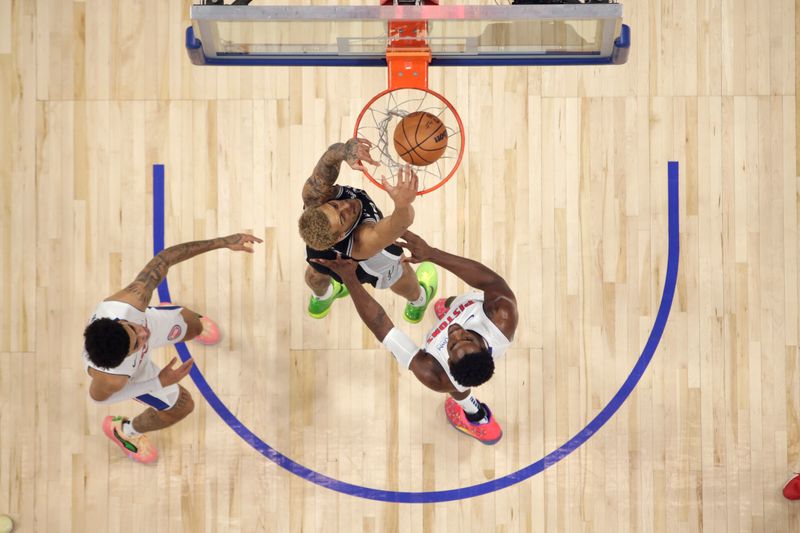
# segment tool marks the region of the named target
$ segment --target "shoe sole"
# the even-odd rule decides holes
[[[138,454],[136,454],[127,449],[116,437],[112,427],[110,418],[103,421],[103,430],[106,436],[119,447],[120,447],[127,457],[136,462],[143,464],[150,464],[156,461],[158,457],[157,450],[155,452],[152,458],[148,460],[145,460],[138,457]]]
[[[497,439],[489,441],[487,440],[483,440],[475,436],[465,429],[461,427],[456,425],[447,417],[446,417],[449,424],[455,429],[461,433],[465,434],[479,442],[483,444],[488,446],[496,444],[503,437],[502,430],[500,434]]]

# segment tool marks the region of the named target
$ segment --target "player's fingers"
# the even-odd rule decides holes
[[[183,374],[188,373],[189,369],[192,367],[193,363],[193,359],[189,357],[189,359],[182,363],[176,370],[176,372],[183,373]]]
[[[371,141],[365,138],[356,138],[357,142],[360,144],[366,145],[367,147],[371,147],[372,145]]]
[[[177,360],[177,357],[173,357],[166,366],[166,368],[170,368],[170,370]]]

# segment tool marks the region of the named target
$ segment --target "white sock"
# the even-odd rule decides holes
[[[125,435],[129,437],[136,437],[142,434],[134,429],[130,420],[126,420],[122,425],[122,430]]]
[[[320,300],[324,300],[329,298],[334,295],[333,294],[333,284],[331,283],[330,282],[326,291],[322,296],[318,296],[314,294],[315,297]]]
[[[468,397],[462,400],[455,400],[464,410],[466,414],[474,414],[478,413],[481,409],[480,403],[477,400],[471,393]],[[483,419],[477,422],[481,424],[488,422],[488,417],[484,415]]]
[[[420,295],[416,301],[410,301],[410,304],[415,307],[422,307],[427,301],[427,294],[423,286],[419,284],[420,291]]]

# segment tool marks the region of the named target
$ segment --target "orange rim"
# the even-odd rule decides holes
[[[459,133],[461,144],[455,163],[446,176],[433,186],[419,191],[416,195],[423,195],[437,190],[450,180],[460,166],[462,160],[466,142],[463,123],[456,109],[445,97],[438,93],[427,88],[410,88],[428,93],[443,102],[453,115],[458,125]],[[355,123],[353,135],[357,138],[359,129],[362,119],[373,103],[382,97],[390,93],[398,90],[409,89],[408,87],[398,87],[384,90],[369,100],[359,114]],[[382,184],[376,179],[372,175],[368,170],[362,170],[363,173],[370,181],[381,189],[385,190]]]

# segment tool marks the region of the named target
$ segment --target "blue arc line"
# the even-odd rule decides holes
[[[457,489],[423,492],[392,491],[366,487],[345,482],[326,476],[297,463],[266,444],[237,418],[222,402],[208,384],[197,365],[193,366],[190,374],[198,389],[206,400],[229,427],[261,454],[281,467],[306,480],[329,489],[360,498],[389,502],[406,503],[430,503],[452,501],[483,495],[508,487],[536,475],[569,455],[596,433],[619,409],[641,379],[653,356],[661,338],[668,319],[676,288],[679,260],[679,224],[678,163],[672,160],[668,164],[668,258],[665,285],[656,319],[644,349],[628,377],[610,401],[585,427],[558,448],[539,460],[517,471],[493,480]],[[163,249],[164,240],[164,165],[153,165],[154,223],[154,253]],[[157,289],[161,301],[171,301],[166,278]],[[184,362],[192,356],[184,342],[174,346]]]

